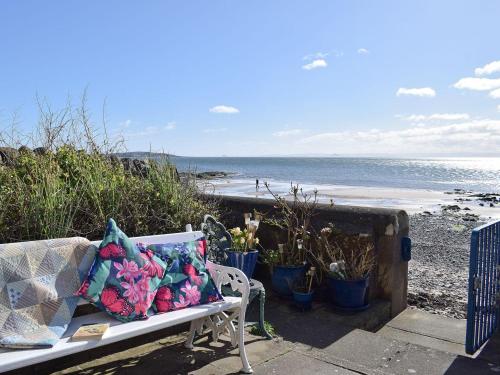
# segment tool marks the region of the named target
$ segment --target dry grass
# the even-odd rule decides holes
[[[312,261],[321,271],[323,275],[331,274],[330,268],[330,264],[336,262],[343,262],[345,266],[343,272],[346,280],[357,280],[362,279],[368,275],[375,266],[375,258],[373,241],[371,237],[366,235],[351,235],[343,234],[329,227],[321,230],[320,234],[316,236],[315,246],[309,252],[309,257]]]
[[[112,153],[124,150],[121,137],[116,137],[113,141],[108,137],[104,120],[100,127],[93,127],[83,98],[81,106],[75,109],[69,106],[60,111],[54,111],[44,104],[40,104],[40,124],[33,133],[25,135],[19,133],[12,126],[10,130],[0,132],[0,146],[17,147],[21,144],[26,144],[32,148],[43,146],[48,152],[39,156],[29,151],[22,152],[12,163],[0,164],[0,239],[1,243],[62,237],[78,235],[93,239],[101,237],[108,219],[113,217],[128,235],[144,235],[182,231],[186,223],[199,224],[206,213],[217,214],[216,203],[201,196],[193,180],[179,181],[175,167],[165,158],[149,162],[147,173],[132,173],[124,169],[122,163],[111,157]]]

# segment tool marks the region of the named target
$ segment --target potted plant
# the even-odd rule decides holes
[[[308,248],[310,244],[310,230],[311,219],[315,213],[317,202],[317,193],[316,189],[312,194],[307,194],[297,185],[291,185],[288,200],[271,191],[268,183],[266,181],[265,186],[275,201],[275,207],[278,213],[269,218],[264,219],[266,223],[279,229],[279,233],[285,241],[282,243],[278,244],[278,249],[269,251],[263,254],[264,261],[271,266],[273,290],[281,296],[292,297],[292,287],[300,280],[304,279],[307,268],[306,256]]]
[[[367,298],[367,294],[370,273],[375,265],[375,261],[373,241],[370,236],[362,234],[352,235],[343,235],[339,233],[334,234],[333,227],[331,226],[322,229],[316,239],[316,245],[313,251],[310,252],[311,257],[326,276],[326,282],[328,290],[329,298],[336,307],[341,309],[353,311],[360,310],[368,307]]]
[[[259,252],[255,247],[259,244],[259,239],[255,236],[261,220],[261,215],[255,212],[254,220],[251,220],[251,213],[244,213],[245,223],[245,228],[242,230],[238,227],[230,229],[229,231],[232,237],[232,247],[225,250],[226,258],[226,265],[237,268],[243,271],[249,280],[252,278]]]
[[[315,267],[310,267],[306,274],[306,277],[299,284],[294,286],[293,291],[293,296],[294,302],[297,307],[303,311],[311,310],[314,291],[312,288],[312,284],[316,269]]]

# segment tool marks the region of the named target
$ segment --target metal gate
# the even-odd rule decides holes
[[[466,337],[466,352],[471,355],[478,349],[491,337],[498,325],[499,313],[499,307],[498,303],[500,287],[500,220],[474,229],[472,233],[471,239],[468,299],[467,324]]]

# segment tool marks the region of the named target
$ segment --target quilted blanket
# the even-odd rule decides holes
[[[76,237],[61,239],[15,243],[0,245],[0,346],[14,348],[40,348],[53,346],[66,330],[78,303],[78,298],[74,294],[78,289],[86,276],[95,256],[95,247],[85,238]]]

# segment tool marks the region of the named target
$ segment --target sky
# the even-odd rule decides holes
[[[6,129],[14,117],[22,130],[29,132],[38,122],[37,97],[47,101],[54,108],[63,108],[68,98],[77,103],[85,90],[93,123],[100,126],[104,114],[109,134],[124,136],[128,151],[163,151],[180,155],[203,156],[321,155],[332,154],[475,154],[500,152],[500,51],[498,20],[500,13],[500,2],[495,0],[463,1],[356,1],[313,0],[199,1],[40,1],[5,1],[0,1],[0,127]]]

